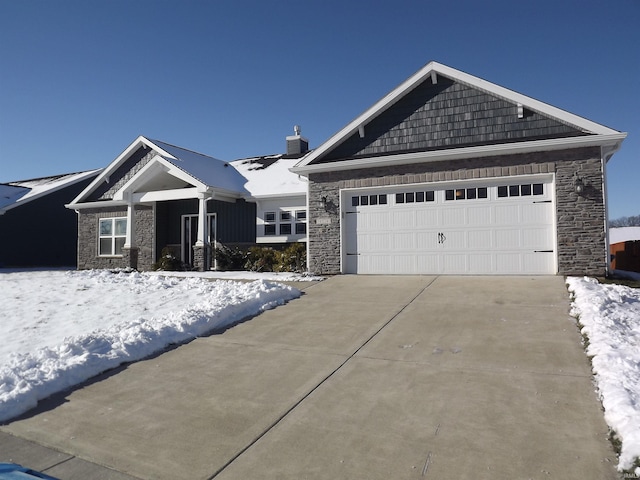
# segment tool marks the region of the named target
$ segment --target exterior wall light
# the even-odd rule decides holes
[[[324,210],[327,211],[327,202],[328,204],[327,198],[326,196],[322,196],[321,199],[321,204]]]
[[[584,192],[585,186],[583,180],[576,174],[575,173],[573,181],[574,185],[574,189],[577,194],[581,194]]]

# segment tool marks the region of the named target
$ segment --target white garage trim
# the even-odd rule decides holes
[[[347,189],[341,190],[341,268],[343,273],[388,274],[555,274],[557,270],[557,247],[555,221],[555,191],[553,174],[514,176],[451,182],[439,182],[366,188]]]

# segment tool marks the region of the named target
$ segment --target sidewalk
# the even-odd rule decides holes
[[[436,277],[338,276],[306,288],[304,296],[217,335],[199,339],[155,357],[111,372],[69,393],[52,397],[24,418],[0,427],[0,461],[14,461],[63,479],[125,479],[364,478],[370,479],[409,478],[564,478],[616,479],[615,458],[606,439],[607,429],[592,385],[590,371],[574,321],[568,317],[568,296],[561,277]]]

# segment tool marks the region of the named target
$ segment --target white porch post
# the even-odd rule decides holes
[[[129,192],[127,195],[127,206],[126,229],[125,242],[123,246],[123,258],[126,267],[137,269],[138,267],[138,250],[136,246],[135,235],[135,205]]]
[[[130,198],[127,207],[127,212],[126,235],[124,247],[130,249],[135,247],[135,207]]]
[[[197,240],[193,248],[194,257],[193,259],[194,267],[200,271],[207,271],[210,267],[210,247],[208,239],[207,204],[207,200],[212,196],[206,192],[202,192],[198,194],[199,206]]]
[[[199,247],[203,247],[207,245],[208,241],[207,230],[207,203],[208,197],[204,194],[198,194],[199,201],[198,222],[197,240],[195,245]]]

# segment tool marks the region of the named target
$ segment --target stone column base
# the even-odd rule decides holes
[[[211,249],[210,245],[205,245],[201,246],[195,245],[193,248],[193,266],[195,270],[203,272],[203,271],[207,271],[210,269]]]
[[[138,257],[139,249],[135,247],[130,248],[123,248],[123,260],[125,268],[131,268],[137,270],[138,262]]]

